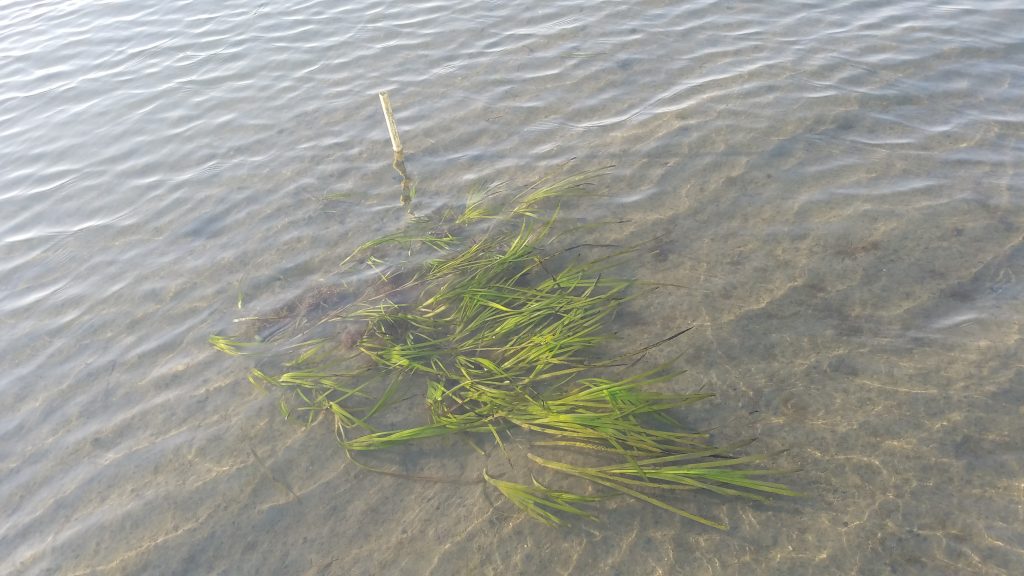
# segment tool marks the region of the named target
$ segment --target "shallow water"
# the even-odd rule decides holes
[[[204,2],[125,2],[3,2],[0,6],[0,359],[0,572],[32,574],[751,574],[1016,574],[1024,571],[1024,366],[1021,352],[1024,257],[1024,11],[1014,2],[533,2]],[[622,331],[649,342],[693,323],[698,327],[672,345],[689,371],[678,385],[712,391],[718,398],[690,416],[694,425],[719,426],[722,439],[760,435],[759,450],[789,449],[781,461],[804,469],[788,480],[807,496],[754,505],[707,498],[686,504],[732,525],[724,534],[630,501],[609,502],[602,522],[557,532],[527,520],[482,487],[417,483],[367,473],[345,461],[326,424],[305,430],[281,419],[275,397],[244,382],[245,363],[210,350],[208,335],[233,329],[233,318],[293,301],[330,278],[342,258],[365,239],[400,226],[399,187],[375,92],[389,89],[421,207],[452,203],[472,184],[505,181],[520,187],[570,161],[576,170],[617,165],[598,185],[607,195],[569,209],[568,218],[625,221],[601,232],[608,243],[660,238],[658,248],[631,264],[636,275],[682,285],[624,314]],[[479,461],[433,457],[410,450],[383,459],[438,475],[478,470]]]

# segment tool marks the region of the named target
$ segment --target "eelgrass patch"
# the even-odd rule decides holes
[[[615,270],[643,246],[607,247],[595,256],[558,225],[559,201],[583,193],[598,171],[542,181],[515,195],[496,189],[474,191],[457,209],[442,210],[435,217],[413,217],[405,229],[363,243],[340,265],[368,272],[364,289],[327,290],[329,311],[310,319],[298,305],[268,319],[247,319],[259,326],[251,340],[212,335],[211,344],[229,354],[279,359],[250,369],[249,381],[291,391],[280,403],[282,415],[311,423],[326,414],[333,420],[338,440],[348,457],[368,470],[413,477],[364,462],[368,453],[428,439],[458,435],[468,439],[467,449],[502,451],[512,468],[507,475],[478,470],[479,477],[536,520],[555,526],[575,519],[594,519],[599,500],[621,495],[722,530],[726,525],[684,509],[691,491],[762,501],[774,495],[796,495],[789,487],[763,478],[787,472],[758,466],[772,455],[741,455],[749,440],[716,447],[705,432],[690,430],[679,423],[687,408],[713,395],[706,392],[678,392],[680,370],[671,363],[639,369],[644,354],[684,333],[687,327],[647,346],[604,357],[617,309],[659,288],[640,279],[616,276]],[[420,419],[395,426],[387,415],[402,398],[421,397]],[[510,448],[510,440],[528,447],[523,455]],[[552,487],[559,480],[573,488]]]

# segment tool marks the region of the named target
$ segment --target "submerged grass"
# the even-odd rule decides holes
[[[759,478],[785,471],[752,467],[769,456],[735,456],[749,442],[716,448],[706,434],[685,429],[672,414],[713,394],[666,392],[680,372],[668,364],[629,374],[629,369],[652,347],[669,342],[686,330],[626,355],[602,361],[595,353],[610,336],[608,322],[622,305],[655,287],[610,274],[632,249],[588,261],[579,256],[580,244],[561,249],[554,243],[566,236],[555,232],[559,199],[582,193],[600,170],[540,182],[506,201],[498,190],[474,191],[461,210],[447,210],[436,218],[416,217],[405,230],[363,243],[342,265],[366,266],[378,280],[362,299],[326,316],[324,322],[358,322],[359,332],[345,351],[344,337],[305,339],[300,334],[281,342],[252,342],[216,335],[209,338],[213,347],[232,355],[262,354],[269,348],[292,354],[278,369],[252,368],[249,381],[291,389],[298,403],[280,403],[284,417],[300,417],[309,423],[326,414],[333,418],[340,443],[348,454],[370,452],[430,438],[471,433],[483,434],[511,459],[505,440],[518,431],[536,449],[553,453],[546,458],[530,453],[522,464],[580,480],[718,529],[726,526],[678,507],[679,491],[700,489],[720,496],[764,500],[771,495],[795,495],[787,486]],[[483,480],[532,517],[554,527],[575,518],[596,518],[582,507],[595,503],[599,497],[501,479],[481,471]],[[425,422],[394,428],[371,423],[405,397],[422,394],[426,405]]]

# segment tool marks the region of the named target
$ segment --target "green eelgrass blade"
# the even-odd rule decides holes
[[[535,217],[537,209],[539,204],[550,199],[582,194],[586,184],[595,177],[606,174],[611,166],[600,169],[582,172],[554,181],[547,179],[540,181],[515,197],[515,204],[512,210],[512,214]]]
[[[593,474],[588,474],[585,470],[545,459],[529,454],[529,458],[540,465],[572,475],[577,476],[612,489],[619,492],[702,524],[722,530],[726,530],[727,526],[673,506],[663,501],[632,489],[626,486]]]
[[[355,249],[340,265],[343,266],[358,255],[380,246],[391,244],[406,248],[410,248],[418,244],[428,245],[438,251],[443,252],[447,250],[458,242],[459,238],[447,233],[434,234],[429,232],[419,234],[401,231],[389,234],[364,243]]]
[[[214,334],[209,337],[208,342],[215,348],[229,355],[236,356],[251,354],[255,353],[261,349],[265,349],[260,342],[250,342],[237,340]]]
[[[462,415],[451,415],[434,424],[409,428],[400,430],[380,432],[366,435],[348,441],[344,444],[347,449],[358,451],[377,450],[411,441],[448,435],[459,432],[472,431],[489,431],[488,424],[485,419],[473,414],[466,414]]]
[[[559,513],[573,515],[591,520],[598,520],[595,516],[579,508],[574,504],[597,501],[601,498],[584,496],[568,492],[548,489],[535,480],[532,486],[496,479],[489,476],[485,470],[482,475],[486,481],[496,488],[514,504],[526,512],[529,516],[550,526],[562,526],[565,522]]]

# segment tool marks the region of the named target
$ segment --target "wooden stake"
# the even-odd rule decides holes
[[[389,97],[387,91],[381,91],[379,96],[383,111],[385,116],[393,150],[397,154],[402,153],[402,147],[393,113],[391,107]]]

